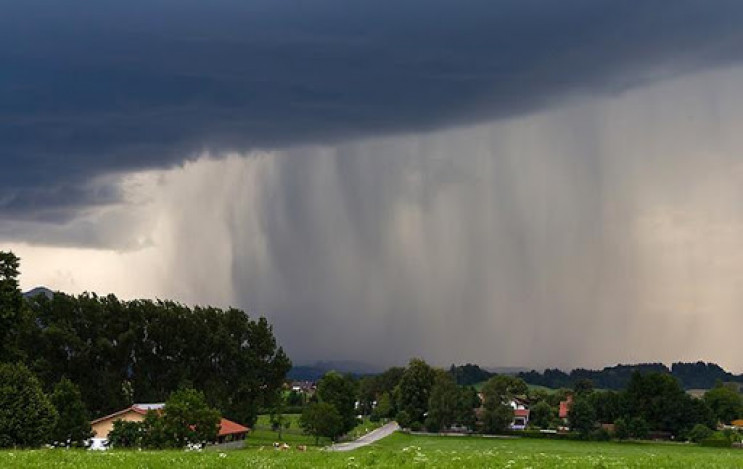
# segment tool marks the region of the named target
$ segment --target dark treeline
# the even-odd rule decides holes
[[[450,367],[449,372],[452,376],[458,385],[467,386],[486,381],[496,374],[485,370],[476,365],[468,363],[464,365],[456,366],[452,364]]]
[[[142,300],[122,301],[111,295],[102,297],[87,293],[76,297],[57,293],[50,298],[41,294],[25,300],[17,288],[18,260],[11,253],[2,253],[3,259],[0,280],[0,319],[3,323],[0,362],[23,364],[37,376],[46,393],[65,377],[77,386],[91,417],[98,417],[121,409],[138,402],[164,402],[173,391],[190,386],[204,393],[209,403],[226,417],[247,425],[253,425],[260,407],[272,405],[292,364],[274,338],[272,328],[264,318],[253,320],[241,310],[206,307],[191,308],[175,302]]]
[[[530,384],[543,386],[551,388],[572,388],[577,383],[583,380],[591,380],[597,388],[616,390],[623,389],[627,387],[634,372],[648,373],[652,372],[671,375],[678,380],[685,389],[709,389],[713,387],[719,382],[743,382],[743,375],[734,375],[722,369],[718,364],[701,362],[693,363],[675,363],[669,368],[661,363],[636,364],[632,365],[618,365],[605,368],[601,370],[575,369],[569,373],[556,369],[547,369],[542,373],[533,370],[528,372],[519,373],[518,377]]]

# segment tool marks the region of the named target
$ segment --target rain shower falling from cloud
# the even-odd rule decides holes
[[[473,361],[487,365],[598,366],[617,361],[712,359],[734,368],[723,344],[735,340],[734,324],[743,295],[743,255],[738,247],[743,235],[743,138],[737,128],[743,120],[743,94],[733,92],[743,78],[743,69],[733,68],[689,75],[609,97],[586,97],[555,108],[509,119],[439,131],[372,138],[325,146],[305,145],[282,151],[206,154],[175,169],[141,172],[124,176],[121,187],[129,202],[110,212],[95,212],[84,221],[94,232],[100,216],[113,220],[118,209],[131,215],[115,229],[107,229],[126,250],[110,252],[109,262],[122,265],[117,276],[129,269],[146,272],[141,279],[126,280],[128,295],[153,294],[193,303],[232,304],[269,317],[286,349],[299,361],[344,357],[390,365],[419,354],[436,363]],[[79,271],[74,286],[57,277],[59,288],[92,289],[94,273]],[[29,259],[26,270],[44,271],[42,255],[23,245]],[[49,269],[26,282],[44,282],[60,272]]]

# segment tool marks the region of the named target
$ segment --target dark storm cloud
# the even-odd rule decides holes
[[[580,94],[614,92],[657,77],[738,60],[743,52],[743,3],[736,1],[608,1],[584,0],[426,1],[334,0],[295,1],[195,0],[68,1],[4,0],[0,24],[0,217],[59,220],[83,206],[115,200],[116,194],[90,184],[91,179],[102,174],[173,165],[205,148],[216,150],[281,147],[308,142],[331,142],[362,136],[430,129],[514,115]]]

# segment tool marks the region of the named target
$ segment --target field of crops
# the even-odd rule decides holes
[[[294,450],[280,452],[268,447],[222,452],[191,452],[169,451],[151,452],[123,451],[95,452],[57,450],[5,451],[0,453],[0,467],[40,467],[75,468],[79,467],[136,468],[148,467],[157,468],[238,467],[289,468],[321,467],[334,468],[365,467],[399,467],[484,468],[488,467],[519,468],[577,468],[588,467],[679,468],[700,467],[723,468],[743,468],[743,450],[707,448],[680,444],[626,443],[607,443],[468,437],[427,437],[396,434],[374,445],[348,453],[335,453],[314,449],[304,452]]]

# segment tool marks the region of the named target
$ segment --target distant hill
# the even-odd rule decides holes
[[[46,287],[40,286],[26,292],[22,294],[26,298],[32,298],[37,296],[42,295],[50,299],[54,296],[54,292]]]
[[[340,373],[349,373],[356,376],[373,375],[380,374],[383,370],[378,367],[363,362],[351,361],[319,361],[312,364],[296,365],[287,374],[287,379],[298,381],[317,381],[329,371],[336,371]]]

